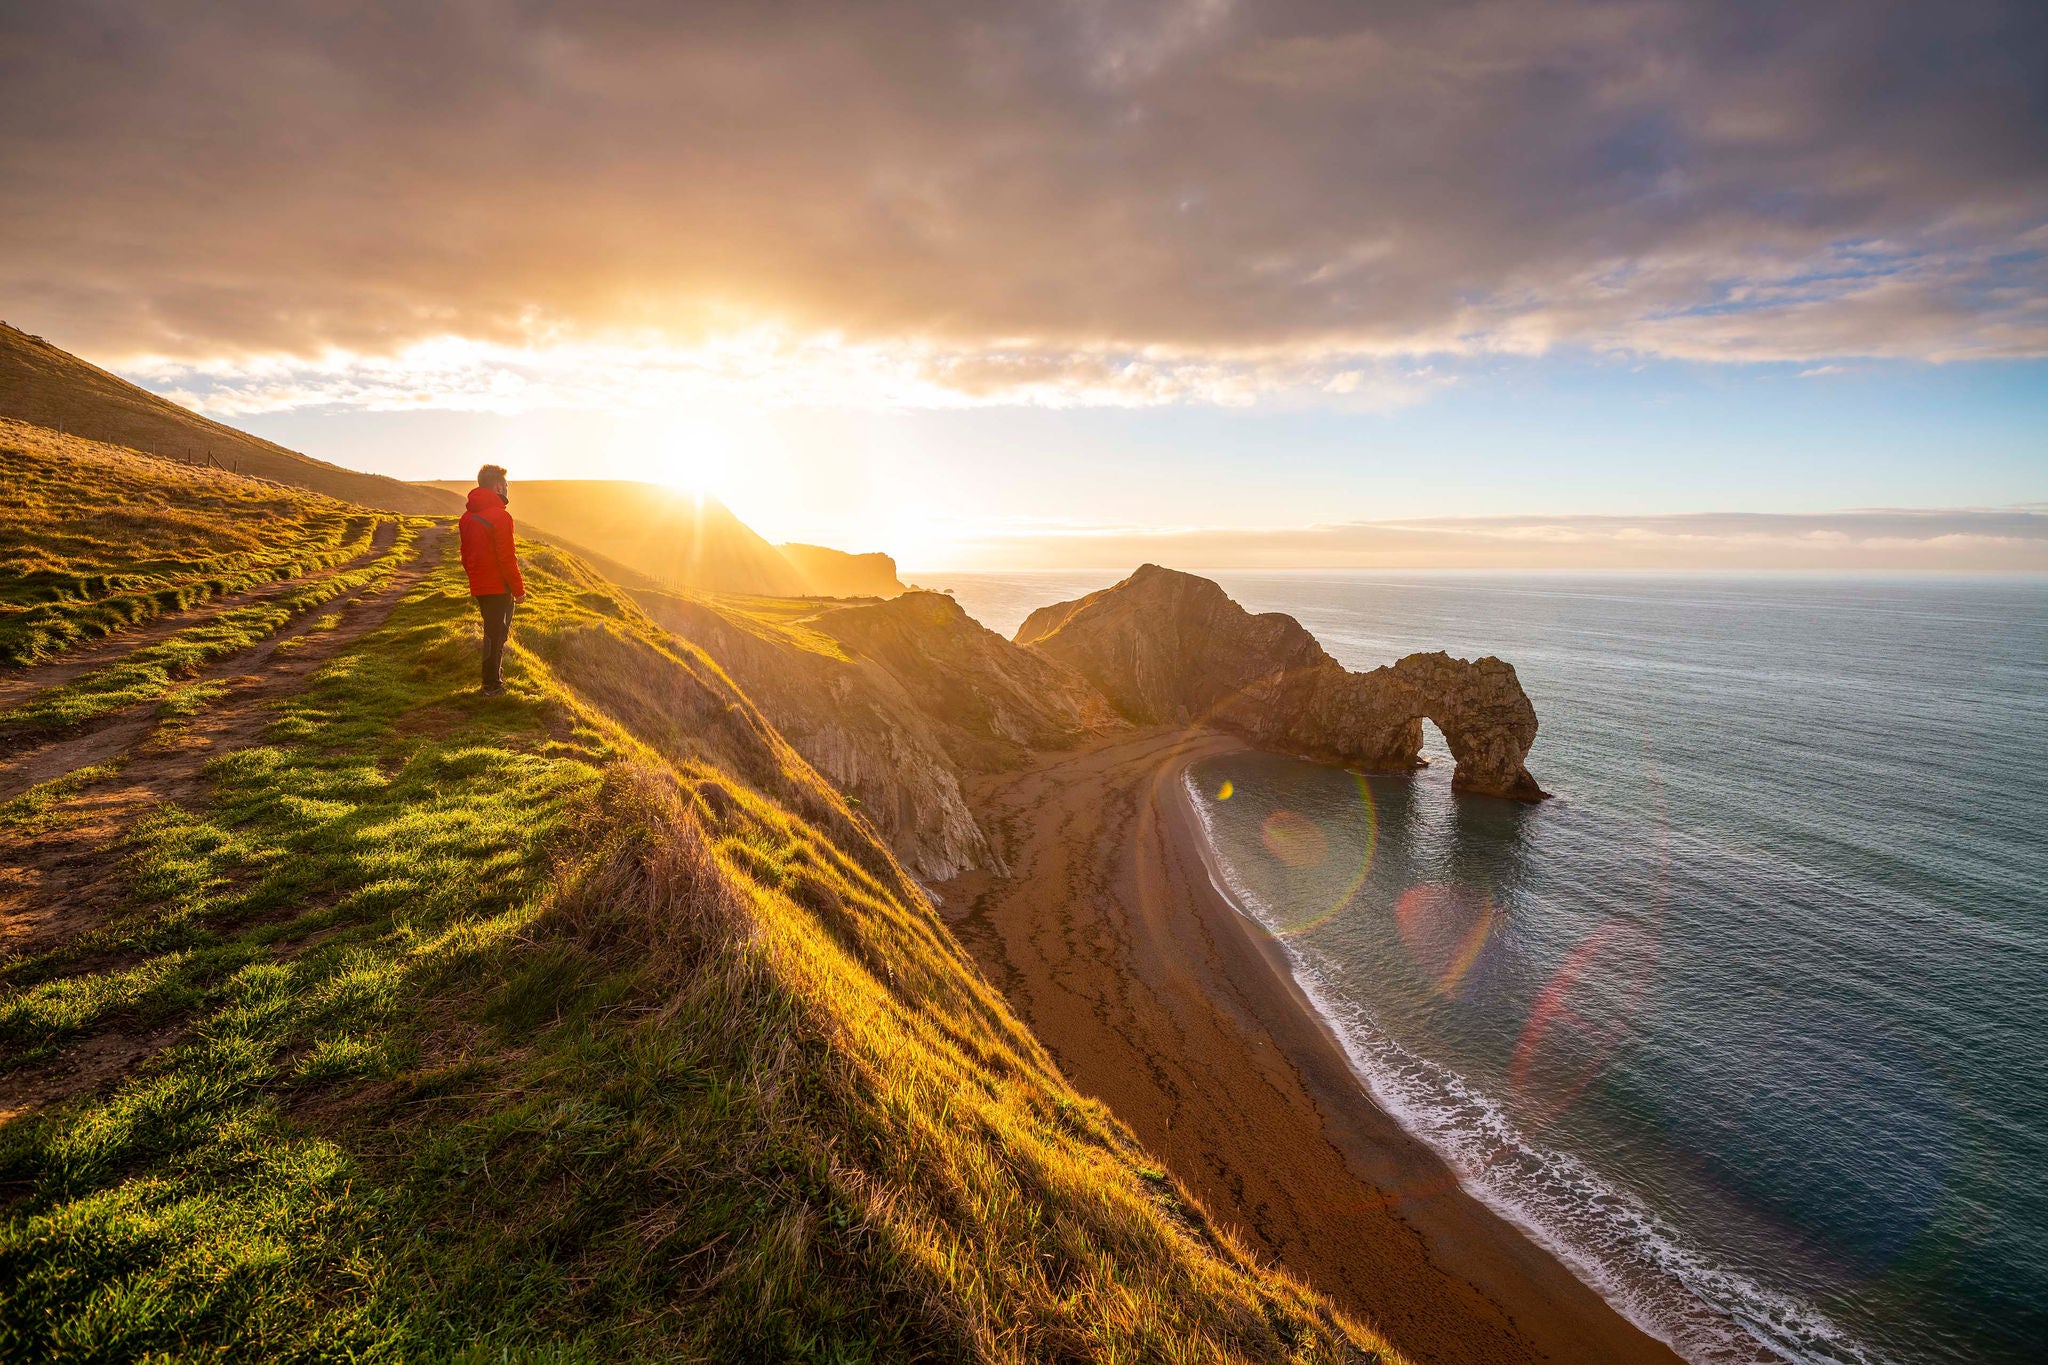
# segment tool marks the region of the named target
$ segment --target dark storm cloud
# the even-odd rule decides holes
[[[546,4],[480,0],[443,6],[5,2],[0,19],[0,312],[62,342],[121,353],[375,352],[439,333],[522,342],[647,327],[683,340],[752,318],[939,348],[965,374],[979,352],[1049,369],[1130,353],[1284,363],[1306,356],[1543,349],[1561,342],[1712,359],[2048,354],[2048,6],[2012,2],[1712,4],[1657,0],[1354,4]]]

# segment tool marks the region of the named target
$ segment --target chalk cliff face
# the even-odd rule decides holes
[[[1035,752],[1073,747],[1132,724],[1213,724],[1267,747],[1358,767],[1399,771],[1419,766],[1423,717],[1436,721],[1456,755],[1456,787],[1524,799],[1543,795],[1522,764],[1538,726],[1512,667],[1493,657],[1467,663],[1441,653],[1413,655],[1368,673],[1348,673],[1290,616],[1249,614],[1208,580],[1147,565],[1115,588],[1034,612],[1012,643],[976,623],[948,596],[925,592],[851,603],[696,597],[658,590],[634,594],[653,618],[703,649],[734,679],[797,751],[844,792],[919,877],[938,882],[972,869],[1005,870],[963,796],[963,777],[1023,763]]]
[[[1027,750],[1067,748],[1125,722],[1085,679],[1052,658],[1020,649],[972,619],[949,597],[935,592],[912,592],[888,601],[840,607],[811,618],[809,625],[837,641],[846,651],[881,668],[902,688],[916,708],[934,724],[935,737],[965,767],[984,771],[1016,762]]]
[[[1538,722],[1511,665],[1492,657],[1470,662],[1439,654],[1418,654],[1364,674],[1346,671],[1291,616],[1248,613],[1209,580],[1147,564],[1117,586],[1032,613],[1016,635],[1016,643],[1073,669],[1102,692],[1124,717],[1138,724],[1207,723],[1242,735],[1254,742],[1320,759],[1380,770],[1405,770],[1420,765],[1421,721],[1428,717],[1443,731],[1457,762],[1453,786],[1465,790],[1529,800],[1544,795],[1523,764]]]
[[[973,868],[1003,869],[961,793],[961,774],[1012,765],[1035,749],[1068,747],[1124,723],[1086,682],[1054,660],[1024,651],[973,621],[947,596],[914,592],[887,601],[849,605],[795,604],[782,616],[751,614],[731,604],[657,591],[635,595],[654,619],[702,648],[740,685],[803,757],[850,797],[907,866],[926,881],[941,881]]]

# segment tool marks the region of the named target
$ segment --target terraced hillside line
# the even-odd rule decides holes
[[[477,696],[474,617],[445,539],[379,625],[368,593],[336,628],[276,657],[312,673],[217,694],[151,740],[0,810],[0,837],[37,846],[15,905],[69,907],[69,921],[20,924],[39,949],[0,951],[0,1107],[19,1111],[0,1125],[0,1358],[927,1360],[1237,1360],[1272,1365],[1396,1365],[1384,1343],[1223,1236],[1103,1107],[1067,1087],[887,854],[707,659],[667,635],[582,564],[536,546],[525,564],[534,591],[506,696]]]
[[[389,552],[399,536],[399,522],[389,518],[378,521],[368,548],[348,560],[326,568],[271,581],[254,588],[214,598],[180,611],[160,615],[140,627],[105,636],[89,645],[68,651],[42,663],[0,672],[0,713],[24,705],[49,689],[74,680],[138,650],[167,640],[194,626],[209,622],[234,609],[274,601],[308,584],[341,575],[375,562]]]
[[[270,600],[245,605],[192,625],[155,644],[137,647],[77,679],[41,690],[22,704],[0,714],[0,758],[60,736],[77,736],[87,729],[113,722],[118,714],[151,702],[167,702],[188,683],[266,640],[278,637],[314,610],[365,590],[388,577],[413,545],[403,537],[392,552],[378,560],[346,572],[308,579]]]
[[[134,752],[162,728],[168,752],[185,754],[187,768],[227,740],[261,730],[257,714],[264,702],[297,688],[311,672],[382,621],[401,598],[440,563],[451,540],[447,527],[433,527],[423,534],[412,558],[379,584],[367,584],[337,598],[308,607],[295,624],[198,672],[169,698],[154,698],[99,718],[85,731],[15,753],[0,764],[0,801],[11,801],[76,772]],[[189,698],[198,708],[187,719],[177,719],[180,698]],[[338,618],[330,630],[322,626],[330,616]]]
[[[232,467],[243,477],[258,478],[387,512],[434,515],[459,513],[462,500],[451,493],[320,461],[209,418],[141,388],[21,330],[0,323],[0,416],[148,453],[164,462]]]
[[[190,609],[218,596],[262,588],[273,581],[319,572],[361,553],[389,514],[267,481],[177,465],[146,455],[0,417],[0,664],[26,668],[107,635],[135,629],[166,613]]]

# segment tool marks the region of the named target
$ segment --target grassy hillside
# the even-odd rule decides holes
[[[823,547],[800,545],[773,546],[717,500],[654,484],[613,480],[522,480],[515,469],[512,487],[514,519],[573,547],[588,547],[658,585],[674,589],[762,596],[889,596],[903,591],[887,554],[855,555]],[[426,486],[466,496],[473,483],[443,480]]]
[[[243,474],[273,480],[389,512],[438,513],[459,510],[459,503],[439,490],[339,467],[298,453],[207,418],[138,387],[16,328],[0,323],[0,416],[190,463],[204,463],[208,455]]]
[[[290,489],[198,470],[170,476],[162,461],[0,418],[0,521],[8,532],[0,542],[0,664],[26,664],[94,637],[251,587],[333,566],[368,550],[379,517],[366,509]]]
[[[278,621],[280,635],[192,666],[183,692],[141,695],[52,731],[37,726],[35,673],[5,679],[19,699],[0,715],[0,755],[87,754],[0,805],[0,844],[12,849],[0,918],[0,1358],[189,1358],[1280,1361],[1391,1360],[1378,1339],[1237,1248],[1099,1105],[1071,1091],[858,815],[798,757],[715,665],[568,552],[528,545],[530,601],[518,623],[504,698],[475,691],[476,627],[444,527],[408,518],[372,580]],[[77,498],[135,496],[136,464],[112,453],[69,463]],[[159,506],[203,518],[223,483],[160,466]],[[136,541],[193,553],[185,520],[144,521]],[[0,542],[48,518],[2,507]],[[103,696],[100,668],[60,684]],[[133,743],[92,746],[138,719]]]

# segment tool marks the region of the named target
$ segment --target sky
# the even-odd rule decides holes
[[[488,458],[522,476],[639,478],[710,491],[770,537],[888,550],[917,567],[1116,567],[1140,556],[1200,567],[1327,565],[2048,569],[2048,5],[1586,0],[1403,3],[663,4],[0,4],[0,316],[149,387],[310,454],[403,477],[463,477]]]

